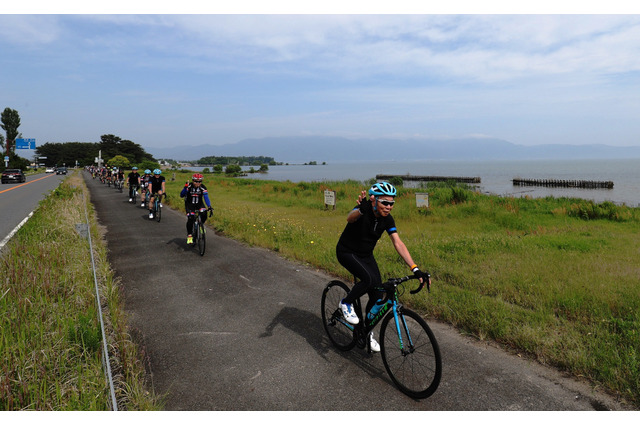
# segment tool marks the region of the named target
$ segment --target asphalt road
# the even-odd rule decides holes
[[[217,235],[211,229],[207,234],[207,251],[203,258],[186,244],[185,217],[165,207],[161,223],[147,219],[147,211],[129,203],[126,196],[93,180],[85,174],[99,221],[105,227],[111,265],[122,284],[126,309],[130,317],[130,323],[149,357],[152,383],[156,393],[166,394],[166,410],[280,411],[285,410],[433,410],[480,411],[527,410],[546,411],[619,410],[624,408],[605,395],[594,391],[587,385],[567,378],[555,371],[460,334],[445,324],[429,321],[439,342],[443,359],[443,377],[439,388],[433,396],[424,400],[413,400],[397,390],[388,377],[378,353],[370,355],[359,349],[344,353],[334,349],[326,337],[321,323],[320,300],[323,287],[332,277],[294,262],[288,261],[267,250],[250,247]]]
[[[47,194],[58,186],[60,182],[66,178],[66,175],[47,174],[43,173],[42,174],[30,175],[26,177],[26,182],[22,183],[9,183],[0,185],[0,250],[11,233],[29,214],[35,210],[41,200],[45,198]]]

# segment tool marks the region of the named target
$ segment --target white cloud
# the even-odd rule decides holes
[[[51,16],[35,15],[0,15],[0,39],[3,43],[9,43],[24,47],[48,45],[58,40],[62,32],[57,19]]]

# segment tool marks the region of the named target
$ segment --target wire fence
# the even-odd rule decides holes
[[[112,411],[118,411],[118,407],[115,392],[109,357],[108,348],[102,311],[99,288],[98,283],[95,264],[88,213],[86,201],[83,192],[83,202],[85,209],[86,224],[87,228],[86,230],[89,244],[94,281],[98,313],[98,318],[100,323],[103,346],[103,366],[105,369],[105,373],[110,389],[111,405]]]

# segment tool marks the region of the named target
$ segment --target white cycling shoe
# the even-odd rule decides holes
[[[340,308],[346,321],[353,325],[355,325],[359,323],[359,319],[354,310],[352,305],[350,304],[346,304],[341,301],[339,304],[339,308]]]
[[[369,335],[369,345],[372,352],[380,352],[380,346],[379,344],[374,338],[373,332],[370,332]]]

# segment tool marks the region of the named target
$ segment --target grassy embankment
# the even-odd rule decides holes
[[[83,180],[76,172],[68,178],[42,202],[32,217],[4,248],[0,264],[0,410],[108,410],[110,401],[109,387],[101,361],[102,342],[88,239],[76,231],[76,224],[86,224],[85,204],[87,206],[103,312],[119,410],[151,410],[160,408],[159,399],[145,389],[145,372],[140,351],[130,338],[118,288],[107,261],[105,244],[101,237]]]
[[[400,234],[418,265],[432,273],[434,283],[430,294],[406,295],[404,301],[424,314],[450,323],[478,338],[496,341],[517,352],[590,381],[597,386],[640,407],[640,209],[574,199],[535,199],[488,196],[444,184],[430,186],[430,210],[416,209],[413,189],[401,189],[393,212]],[[225,178],[205,175],[214,205],[213,225],[227,236],[277,251],[286,257],[305,262],[347,280],[351,279],[335,259],[334,247],[345,224],[345,218],[365,184],[358,182],[298,183]],[[388,238],[382,237],[375,250],[384,277],[405,275],[409,272],[394,250]],[[169,203],[183,211],[182,200],[177,195],[190,174],[177,172],[175,182],[168,182]],[[324,210],[323,189],[337,191],[337,210]]]

